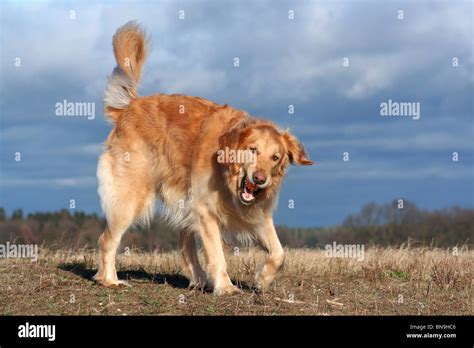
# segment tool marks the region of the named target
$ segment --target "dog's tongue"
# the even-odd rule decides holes
[[[248,201],[252,200],[254,196],[252,196],[254,195],[246,190],[244,190],[244,192],[242,194],[243,198],[247,201]]]

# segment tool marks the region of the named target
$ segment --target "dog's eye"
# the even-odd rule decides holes
[[[252,153],[255,153],[257,150],[258,149],[254,146],[250,146],[249,149]]]
[[[273,161],[278,161],[279,160],[279,156],[277,155],[273,155],[272,158]]]

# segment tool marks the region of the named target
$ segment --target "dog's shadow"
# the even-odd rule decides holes
[[[179,274],[153,274],[141,269],[136,270],[132,270],[118,271],[117,274],[119,279],[136,281],[137,280],[142,280],[162,285],[167,284],[175,288],[182,289],[187,289],[189,285],[189,280],[185,277]],[[84,263],[78,262],[72,263],[65,263],[58,265],[59,269],[70,272],[83,278],[90,281],[94,281],[93,277],[97,271],[86,267]],[[258,292],[258,290],[244,282],[237,280],[233,280],[233,283],[243,290],[245,291]]]
[[[157,284],[167,284],[175,288],[184,289],[188,287],[190,281],[185,277],[178,274],[153,274],[141,269],[136,270],[126,270],[117,272],[118,278],[125,280],[138,281],[142,280],[151,282]],[[66,263],[58,265],[59,269],[70,272],[83,278],[90,281],[94,281],[93,277],[97,271],[87,268],[81,261],[76,263]]]

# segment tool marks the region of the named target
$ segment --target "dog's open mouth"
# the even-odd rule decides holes
[[[256,197],[262,190],[256,184],[252,184],[248,178],[246,173],[242,179],[240,186],[240,199],[242,203],[246,205],[250,204],[254,201]]]

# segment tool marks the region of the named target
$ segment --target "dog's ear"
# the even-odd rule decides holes
[[[286,147],[286,152],[288,156],[290,163],[296,165],[311,165],[315,163],[309,159],[303,146],[299,140],[294,136],[287,131],[282,132],[282,138],[284,143]]]

